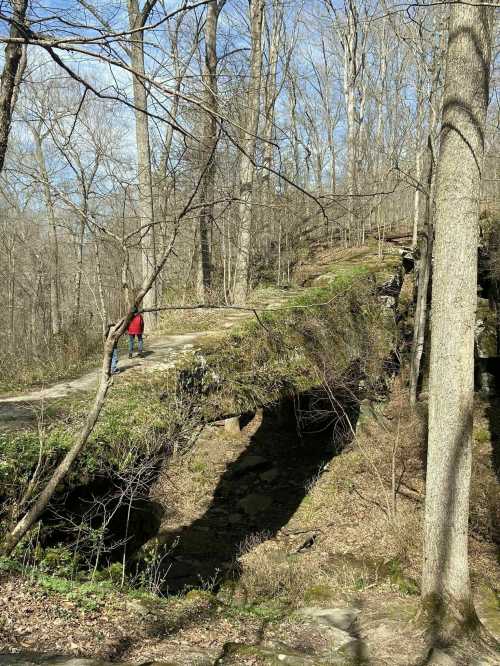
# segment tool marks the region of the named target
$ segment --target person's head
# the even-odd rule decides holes
[[[134,305],[132,311],[134,315],[138,314],[138,309],[137,305]]]

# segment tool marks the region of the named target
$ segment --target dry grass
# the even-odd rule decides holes
[[[246,545],[247,551],[238,559],[242,569],[242,574],[239,581],[239,585],[244,592],[247,603],[256,603],[268,599],[282,599],[288,601],[301,599],[307,587],[311,584],[314,577],[314,571],[304,566],[303,559],[296,555],[290,555],[277,541],[265,541],[261,543]]]
[[[162,313],[159,324],[157,333],[167,335],[176,335],[194,332],[219,330],[224,327],[228,311],[226,310],[201,310],[175,310]]]
[[[421,556],[421,529],[423,489],[423,419],[409,410],[403,378],[395,380],[390,401],[378,407],[370,417],[368,409],[358,425],[356,439],[349,449],[332,459],[321,475],[312,477],[313,483],[306,484],[308,491],[294,515],[273,538],[257,530],[241,541],[237,556],[239,572],[229,594],[198,596],[195,592],[182,599],[172,599],[146,613],[136,611],[119,595],[89,614],[60,596],[43,598],[44,610],[39,613],[60,651],[84,654],[84,640],[95,655],[111,655],[122,637],[129,635],[119,628],[133,622],[134,643],[121,658],[137,659],[168,658],[181,646],[211,646],[218,651],[227,640],[256,642],[264,626],[272,634],[275,628],[288,637],[300,629],[290,610],[304,605],[329,607],[360,603],[364,617],[375,617],[377,625],[391,623],[391,630],[380,649],[386,649],[389,638],[402,656],[409,647],[402,637],[416,606]],[[163,472],[154,492],[168,511],[163,527],[169,530],[188,525],[202,516],[213,501],[214,493],[228,466],[243,453],[260,425],[255,420],[238,436],[230,439],[219,427],[208,428],[189,455],[175,459]],[[491,584],[499,577],[490,540],[471,539],[471,566],[474,580]],[[11,626],[26,627],[27,608],[37,608],[37,603],[23,586],[9,586],[9,605],[17,608]],[[489,421],[481,402],[476,421],[476,455],[490,457]],[[392,458],[400,481],[395,516],[391,516],[386,499],[392,484]],[[475,478],[471,512],[484,511],[484,496],[477,489],[483,488],[483,480]],[[20,646],[39,648],[43,641],[34,644],[30,634],[18,640]],[[67,608],[67,616],[59,617],[57,608]],[[309,548],[304,545],[313,534],[316,538]],[[110,628],[100,633],[100,625]]]
[[[95,367],[102,355],[102,340],[100,331],[90,331],[74,330],[57,337],[50,336],[41,340],[37,346],[23,348],[22,344],[13,351],[3,350],[0,354],[0,393],[5,393],[21,390],[28,387],[45,385],[60,380],[74,378]]]

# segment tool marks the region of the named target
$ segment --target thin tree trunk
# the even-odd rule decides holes
[[[97,286],[98,290],[100,309],[100,314],[101,318],[103,335],[105,334],[108,322],[108,317],[102,279],[101,263],[98,238],[95,238],[94,243],[94,250],[96,265],[95,264]]]
[[[15,331],[15,271],[14,248],[14,239],[8,245],[7,249],[8,255],[8,299],[9,321],[9,334],[8,341],[10,350],[14,351]]]
[[[29,510],[6,537],[1,550],[6,555],[10,554],[14,548],[38,519],[46,507],[57,487],[65,477],[87,441],[97,421],[111,383],[109,370],[113,348],[112,343],[108,340],[103,361],[99,388],[95,397],[93,406],[86,419],[85,424],[77,438],[76,442],[63,459]]]
[[[414,212],[413,221],[412,244],[413,249],[417,248],[418,237],[418,233],[421,223],[421,191],[420,182],[422,174],[422,158],[423,149],[422,144],[423,130],[422,126],[424,121],[423,104],[423,97],[422,88],[423,82],[420,70],[418,70],[416,86],[416,98],[417,100],[415,138],[415,173],[416,185],[414,195]]]
[[[60,298],[60,269],[59,242],[57,230],[55,210],[45,158],[42,145],[42,138],[39,129],[32,128],[32,133],[35,145],[35,154],[42,183],[42,187],[49,220],[49,224],[52,240],[51,256],[52,262],[50,278],[51,331],[53,335],[60,335],[62,328],[62,320]]]
[[[290,118],[292,131],[293,145],[294,178],[296,183],[300,185],[304,185],[304,179],[301,174],[301,164],[299,146],[298,126],[297,115],[297,101],[295,85],[293,78],[290,83]]]
[[[271,142],[274,136],[275,106],[277,97],[277,69],[281,44],[281,40],[283,25],[283,15],[284,9],[282,0],[273,0],[273,23],[269,51],[269,68],[266,82],[265,99],[265,109],[264,138],[266,142],[264,146],[263,169],[262,180],[265,200],[268,204],[270,200],[270,189],[271,181],[269,169],[272,165],[274,147]]]
[[[416,249],[418,241],[418,232],[421,225],[420,219],[421,215],[421,193],[420,182],[422,171],[422,154],[420,146],[416,147],[415,164],[415,179],[417,180],[417,184],[415,188],[414,197],[413,231],[412,232],[412,247]]]
[[[343,36],[344,58],[344,91],[347,114],[347,177],[348,211],[347,244],[351,242],[351,235],[355,229],[355,201],[354,196],[357,192],[357,175],[359,130],[356,119],[356,98],[357,80],[360,68],[358,45],[358,13],[355,0],[346,0],[345,7],[347,18],[347,27]]]
[[[446,616],[448,620],[454,611],[460,612],[464,621],[474,618],[468,568],[468,510],[471,464],[471,444],[473,413],[474,335],[477,294],[477,259],[480,182],[483,162],[485,120],[488,102],[493,18],[493,7],[454,4],[451,9],[445,80],[440,152],[436,176],[435,241],[432,298],[432,330],[430,368],[428,455],[427,463],[422,596],[439,636]]]
[[[416,405],[420,373],[421,361],[424,349],[428,306],[428,294],[432,268],[432,253],[434,232],[433,223],[433,215],[435,180],[434,152],[430,149],[430,165],[426,209],[426,218],[425,231],[421,238],[419,265],[419,275],[416,305],[414,319],[414,331],[412,345],[410,372],[410,401],[411,405]]]
[[[239,206],[240,228],[239,239],[235,261],[233,299],[234,303],[244,303],[248,295],[252,216],[252,199],[255,170],[254,164],[256,144],[256,136],[258,131],[261,91],[261,80],[262,52],[261,48],[263,12],[264,4],[263,0],[250,0],[251,46],[250,73],[247,98],[247,110],[245,128],[247,133],[241,138],[243,151],[240,157],[240,177]]]
[[[76,325],[80,317],[81,305],[81,287],[83,271],[84,240],[86,221],[86,210],[87,208],[86,193],[84,195],[85,200],[83,206],[83,213],[80,220],[79,239],[78,248],[77,265],[75,285],[75,301],[73,313],[73,321]]]
[[[149,121],[147,113],[147,93],[144,81],[141,77],[145,75],[144,48],[144,34],[142,30],[134,33],[129,49],[132,68],[138,74],[133,76],[133,95],[134,99],[139,201],[139,225],[147,228],[141,233],[142,275],[143,281],[148,279],[155,269],[156,257],[154,215],[149,127]],[[144,15],[140,10],[138,0],[128,0],[128,13],[130,29],[138,30],[144,26],[149,14]],[[145,308],[154,308],[156,300],[155,295],[155,288],[146,295]],[[154,328],[156,321],[156,314],[146,313],[145,318],[146,327]]]
[[[264,124],[263,133],[264,137],[262,175],[262,195],[264,206],[261,210],[261,232],[260,237],[264,247],[262,254],[266,259],[267,266],[273,260],[271,251],[274,228],[274,216],[271,207],[272,200],[271,173],[273,162],[274,146],[272,142],[275,138],[275,109],[278,93],[277,76],[279,56],[282,46],[283,24],[283,0],[273,0],[273,22],[269,45],[269,58],[265,89],[264,116]]]
[[[416,405],[421,374],[421,364],[426,342],[429,298],[428,294],[432,271],[432,250],[434,234],[434,227],[433,223],[434,209],[435,178],[436,174],[435,166],[438,155],[438,149],[437,145],[439,120],[438,108],[441,97],[439,91],[445,44],[445,26],[441,25],[433,51],[431,74],[431,83],[429,95],[429,133],[428,137],[429,169],[427,183],[425,232],[421,239],[420,256],[416,273],[418,277],[417,293],[410,366],[410,405]],[[427,340],[427,350],[429,345]]]
[[[215,150],[217,139],[217,124],[216,115],[218,106],[217,97],[217,26],[219,9],[217,0],[212,0],[208,3],[205,27],[205,60],[203,70],[204,99],[205,107],[212,112],[205,115],[204,127],[202,141],[203,145],[201,162],[202,176],[200,187],[201,199],[204,204],[199,216],[199,242],[198,287],[198,299],[205,304],[209,301],[212,284],[211,273],[211,244],[209,240],[209,231],[213,224],[215,185]]]
[[[8,556],[23,537],[40,517],[50,501],[59,484],[63,481],[76,459],[87,443],[101,412],[109,389],[112,383],[111,368],[111,360],[114,347],[127,328],[135,313],[135,308],[140,307],[161,271],[164,267],[173,249],[175,234],[173,234],[170,244],[165,250],[153,273],[144,281],[136,298],[131,298],[126,277],[128,262],[128,255],[124,259],[122,270],[122,284],[128,308],[126,316],[112,327],[105,342],[99,384],[92,407],[87,415],[85,422],[72,447],[57,466],[49,480],[39,494],[36,500],[24,516],[7,535],[0,548],[0,552]]]
[[[6,45],[4,56],[4,65],[0,81],[0,174],[3,169],[10,131],[12,116],[20,80],[19,71],[22,67],[23,52],[27,54],[22,44],[14,42]],[[9,35],[13,39],[23,37],[22,26],[25,22],[28,4],[27,0],[12,0],[11,4],[13,12]]]

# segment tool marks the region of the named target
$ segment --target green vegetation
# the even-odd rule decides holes
[[[375,287],[381,266],[372,272],[363,266],[345,264],[327,286],[311,288],[287,302],[286,306],[259,313],[258,317],[240,324],[239,329],[213,343],[201,355],[195,354],[181,367],[148,374],[137,374],[115,386],[87,446],[76,462],[59,493],[91,482],[95,477],[130,479],[142,474],[150,480],[158,462],[172,451],[181,451],[190,444],[193,432],[203,423],[234,413],[246,412],[323,384],[333,389],[344,389],[363,378],[366,388],[376,384],[383,372],[383,364],[395,342],[395,323],[381,308]],[[82,422],[88,403],[80,398],[66,402],[64,417],[42,429],[2,435],[0,439],[0,492],[4,499],[3,527],[26,506],[69,447]],[[55,553],[46,552],[32,563],[43,576],[56,574],[71,577],[84,566],[73,559],[49,566],[49,559],[57,560]],[[17,550],[20,557],[31,544],[32,539],[29,535]],[[87,536],[98,543],[102,536],[89,527]],[[110,581],[121,577],[121,570],[107,573]],[[204,467],[199,464],[196,473],[203,475]],[[146,588],[147,581],[135,581]]]
[[[361,267],[353,266],[351,272],[336,277],[330,286],[311,288],[288,303],[285,309],[259,314],[259,321],[246,322],[240,328],[207,353],[208,365],[217,381],[216,391],[217,403],[226,413],[241,412],[276,401],[285,396],[290,396],[322,383],[348,382],[348,375],[352,362],[359,363],[367,382],[374,382],[381,375],[381,367],[394,341],[394,323],[387,320],[374,293],[373,285],[376,275],[367,272]]]
[[[5,572],[22,574],[36,584],[40,590],[48,593],[63,595],[67,600],[72,601],[82,610],[93,611],[107,603],[107,598],[116,586],[116,581],[108,580],[85,580],[72,575],[71,565],[74,555],[67,549],[47,549],[43,557],[37,565],[23,566],[17,560],[4,558],[0,558],[0,574]]]

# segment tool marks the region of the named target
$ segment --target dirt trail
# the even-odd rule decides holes
[[[228,309],[221,318],[218,326],[210,330],[173,335],[162,335],[145,337],[145,354],[143,358],[128,359],[126,353],[121,352],[119,360],[117,381],[135,371],[151,371],[173,367],[181,357],[197,348],[203,347],[203,343],[208,338],[220,335],[243,320],[252,318],[255,314],[250,310],[232,310]],[[298,264],[296,278],[301,286],[278,291],[257,293],[249,303],[248,308],[256,307],[258,310],[279,308],[311,286],[320,285],[317,281],[327,274],[329,282],[337,271],[332,271],[332,262],[339,262],[340,274],[345,264],[354,264],[376,259],[376,252],[365,247],[348,250],[342,250],[327,248],[316,252],[313,261],[311,257]],[[91,391],[96,387],[99,375],[99,367],[75,379],[62,381],[50,386],[7,397],[0,396],[0,430],[21,428],[26,423],[32,422],[36,414],[45,404],[77,394]]]
[[[119,372],[116,376],[116,381],[120,381],[121,377],[129,376],[131,372],[143,371],[148,372],[172,367],[185,355],[196,349],[202,348],[206,340],[220,335],[242,321],[254,316],[251,311],[228,310],[216,329],[173,335],[146,336],[144,342],[145,350],[142,359],[135,354],[133,358],[129,360],[126,351],[120,350],[118,367]],[[97,368],[75,379],[62,381],[50,386],[7,397],[0,397],[0,431],[16,429],[30,424],[45,404],[77,394],[93,391],[97,385],[100,369]],[[266,299],[265,303],[259,303],[258,308],[276,308],[283,304],[291,297],[297,295],[298,290],[290,290],[281,297]]]

